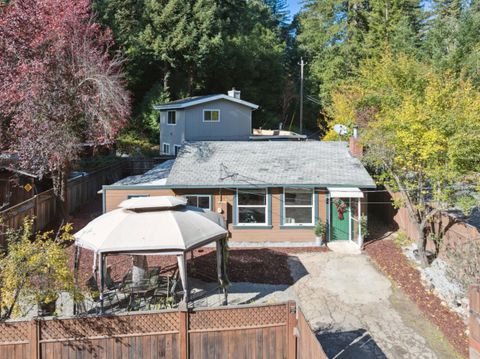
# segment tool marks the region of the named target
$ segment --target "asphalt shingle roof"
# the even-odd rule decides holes
[[[273,142],[225,141],[206,141],[186,144],[180,151],[167,180],[167,185],[193,187],[197,186],[220,187],[257,186],[312,185],[320,187],[333,186],[352,186],[364,188],[375,188],[375,183],[358,159],[350,155],[346,142],[296,141]]]
[[[195,101],[203,99],[208,99],[209,97],[213,97],[218,96],[215,94],[210,95],[196,96],[184,98],[182,99],[174,100],[164,104],[165,105],[179,105],[184,104]]]

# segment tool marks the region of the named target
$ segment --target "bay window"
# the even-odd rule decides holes
[[[292,225],[290,226],[314,225],[314,189],[284,189],[283,214],[284,222],[283,220],[283,225],[287,226]]]
[[[240,190],[237,190],[237,225],[267,225],[268,220],[267,201],[267,189],[252,189]]]

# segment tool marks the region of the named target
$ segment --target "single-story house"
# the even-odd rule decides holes
[[[326,223],[328,240],[350,240],[360,245],[362,241],[360,219],[366,211],[366,190],[376,188],[375,183],[359,160],[353,155],[356,142],[350,145],[346,142],[298,141],[289,142],[204,141],[185,144],[176,159],[169,168],[156,168],[142,176],[123,180],[112,185],[102,186],[104,212],[114,209],[124,200],[135,196],[184,195],[192,205],[210,209],[224,215],[230,233],[232,246],[308,246],[318,244],[313,231],[318,219]],[[157,171],[162,177],[152,176]]]

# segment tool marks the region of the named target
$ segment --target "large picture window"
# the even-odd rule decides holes
[[[199,207],[200,208],[207,209],[211,210],[211,199],[210,195],[184,195],[184,196],[187,200],[187,204],[193,206]]]
[[[254,189],[242,190],[237,190],[237,225],[267,225],[267,190],[258,190]]]
[[[284,220],[283,224],[287,226],[290,225],[314,225],[314,191],[309,189],[284,189],[284,211],[283,216]]]

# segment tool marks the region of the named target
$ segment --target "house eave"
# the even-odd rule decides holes
[[[183,109],[214,101],[223,99],[229,101],[246,106],[254,110],[258,109],[259,106],[255,104],[223,94],[218,95],[194,100],[179,104],[174,103],[170,104],[164,104],[154,105],[153,108],[160,111],[170,110],[174,110]]]
[[[102,190],[138,190],[161,189],[220,189],[253,188],[317,188],[338,187],[357,187],[361,189],[375,189],[377,185],[373,184],[368,185],[364,184],[307,184],[266,184],[264,183],[260,185],[250,184],[222,184],[206,185],[184,184],[178,184],[174,185],[170,184],[162,185],[106,185],[102,186]]]

